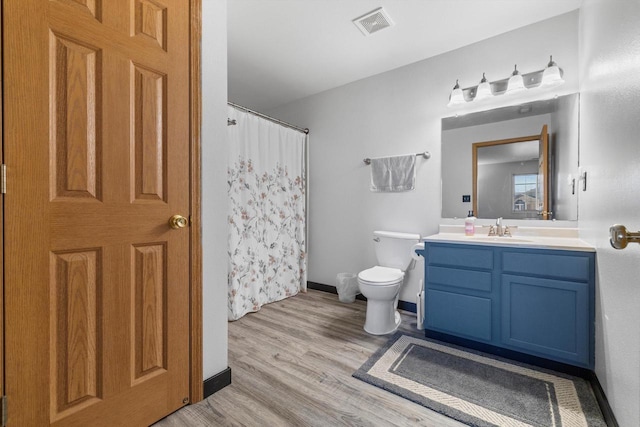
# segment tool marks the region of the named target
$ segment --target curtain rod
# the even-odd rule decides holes
[[[307,134],[310,132],[308,128],[304,128],[304,129],[274,118],[247,108],[231,102],[227,102],[228,105],[243,111],[257,116],[273,122],[284,126],[298,131]],[[228,125],[235,125],[237,121],[228,119]]]

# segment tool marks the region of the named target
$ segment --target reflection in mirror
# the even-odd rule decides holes
[[[496,218],[501,217],[523,219],[550,219],[549,205],[548,140],[547,125],[544,125],[540,134],[510,139],[475,143],[472,145],[473,193],[473,209],[476,216],[483,218]]]
[[[578,93],[549,100],[540,101],[455,117],[443,118],[442,123],[442,218],[460,218],[465,216],[472,209],[478,218],[539,219],[577,220],[577,198],[575,182],[578,175],[578,126],[579,104]]]

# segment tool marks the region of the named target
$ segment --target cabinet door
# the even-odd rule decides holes
[[[502,293],[501,310],[502,320],[501,337],[503,345],[517,350],[563,362],[575,364],[591,368],[589,353],[589,300],[587,283],[572,282],[502,274]]]

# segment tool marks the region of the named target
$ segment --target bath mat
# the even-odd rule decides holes
[[[432,340],[396,333],[383,348],[379,350],[353,374],[354,377],[391,392],[471,426],[486,427],[492,426],[579,427],[607,427],[589,383],[584,379],[516,362]]]

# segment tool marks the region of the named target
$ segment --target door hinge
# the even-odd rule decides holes
[[[4,396],[0,397],[0,426],[5,427],[7,424],[8,413],[7,406],[7,396]]]
[[[0,167],[0,193],[2,194],[6,194],[6,164],[1,164]]]

